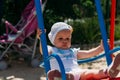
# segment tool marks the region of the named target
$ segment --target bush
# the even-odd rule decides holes
[[[99,27],[98,21],[99,20],[95,17],[91,18],[80,19],[74,20],[70,20],[66,21],[69,22],[67,23],[73,26],[74,30],[73,29],[72,43],[75,44],[79,44],[77,43],[84,44],[88,44],[100,41],[101,39],[101,35]]]
[[[116,40],[120,40],[120,23],[116,25],[115,28],[115,37],[114,35],[115,39]]]

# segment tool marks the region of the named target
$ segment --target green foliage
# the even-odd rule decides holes
[[[49,32],[51,27],[53,23],[60,21],[65,21],[66,19],[68,23],[72,25],[74,29],[72,41],[74,42],[72,43],[79,43],[83,44],[92,43],[99,41],[101,38],[101,34],[100,32],[98,20],[96,16],[96,9],[94,4],[94,0],[47,0],[47,3],[45,9],[43,13],[45,26],[47,30],[47,34]],[[26,5],[31,1],[29,0],[3,0],[3,7],[2,11],[3,15],[2,18],[4,18],[11,22],[14,25],[18,22],[21,16],[21,14]],[[107,14],[109,13],[110,1],[105,0],[101,0],[101,2],[103,13],[106,16],[104,17],[108,19],[110,17],[105,17],[110,15]],[[119,24],[116,25],[115,38],[116,40],[120,38],[119,33],[120,35],[120,29]],[[2,25],[2,29],[0,24],[0,33],[4,31],[4,25]],[[119,12],[120,12],[119,7],[120,5],[116,5],[118,6],[116,11]],[[109,2],[108,6],[106,6],[107,4],[105,3]],[[119,15],[118,13],[117,15]]]
[[[4,0],[3,3],[3,17],[1,17],[6,19],[15,25],[19,20],[21,16],[21,14],[25,7],[29,2],[29,0]]]
[[[2,10],[1,8],[2,12],[1,10],[2,14],[2,17],[1,15],[0,19],[3,18],[7,20],[13,24],[14,25],[16,25],[19,20],[20,20],[21,14],[26,5],[28,4],[30,0],[2,0],[2,4],[1,2],[2,5],[1,6]],[[0,34],[1,36],[4,32],[5,34],[5,25],[2,23],[1,22],[0,29]]]
[[[87,44],[96,42],[101,40],[101,35],[99,27],[98,21],[96,17],[92,17],[94,18],[88,18],[72,21],[72,20],[67,22],[69,23],[69,24],[73,26],[74,30],[73,31],[73,37],[72,40],[73,38],[72,43],[74,43]]]
[[[80,12],[79,13],[82,15],[80,16],[81,18],[86,17],[91,17],[95,15],[95,11],[94,0],[79,0],[79,5],[78,3],[79,7],[76,7],[80,9]],[[74,11],[76,12],[75,9]],[[77,13],[78,13],[79,12],[77,12]]]
[[[68,19],[70,18],[74,20],[75,19],[77,19],[89,17],[93,17],[95,12],[94,10],[95,6],[93,4],[93,0],[92,1],[90,0],[84,1],[86,0],[48,0],[45,10],[43,14],[44,14],[44,22],[47,30],[49,33],[50,27],[51,27],[53,23],[60,21],[65,21],[63,20]]]
[[[118,23],[115,27],[115,40],[120,40],[120,23]]]

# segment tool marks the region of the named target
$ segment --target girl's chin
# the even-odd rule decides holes
[[[69,46],[58,46],[60,47],[56,46],[57,48],[62,49],[69,49],[71,47]]]
[[[69,49],[71,47],[61,47],[61,49]]]

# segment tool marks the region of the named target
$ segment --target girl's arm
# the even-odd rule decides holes
[[[78,59],[89,58],[97,55],[104,51],[103,44],[101,40],[101,44],[95,48],[88,50],[79,50],[77,56]]]

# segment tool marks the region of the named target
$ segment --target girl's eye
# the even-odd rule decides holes
[[[66,38],[67,41],[71,40],[69,39],[71,38]]]
[[[60,41],[69,41],[71,39],[69,38],[64,38],[66,39],[60,38],[57,39]]]
[[[63,38],[59,38],[60,41],[64,39]]]

